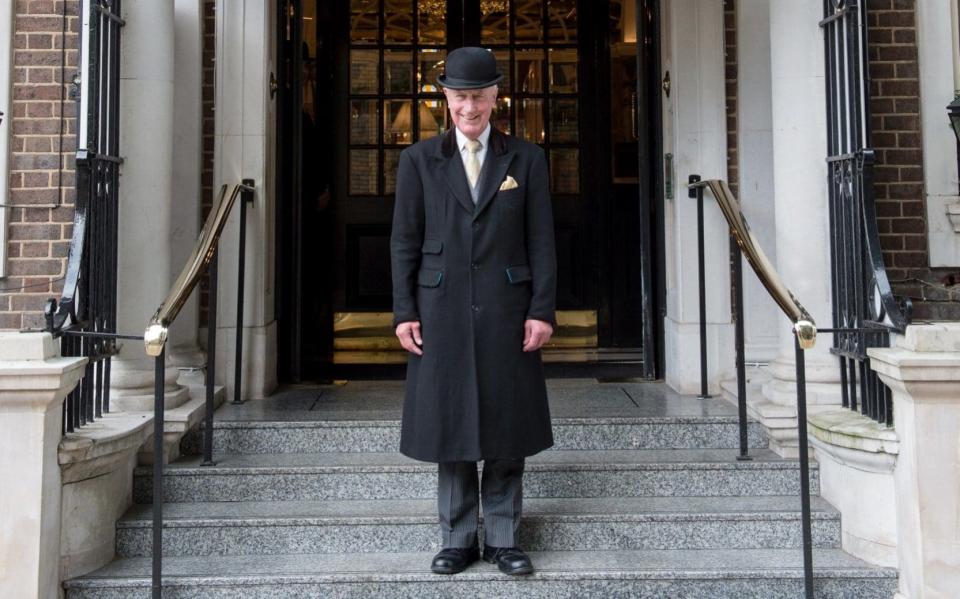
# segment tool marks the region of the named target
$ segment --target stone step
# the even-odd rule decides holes
[[[670,416],[662,417],[563,418],[553,418],[554,450],[663,449],[699,449],[707,448],[730,449],[739,447],[739,425],[736,416]],[[218,453],[231,454],[345,452],[394,452],[399,446],[400,420],[240,421],[215,421],[213,446]],[[767,448],[768,440],[763,426],[756,422],[748,422],[748,447],[753,448]],[[202,445],[198,428],[185,440],[184,453],[200,454]]]
[[[727,496],[794,495],[800,492],[799,467],[796,461],[782,459],[769,450],[755,450],[753,461],[737,462],[737,450],[673,450],[552,451],[539,454],[528,460],[524,480],[524,496],[528,498],[549,497]],[[199,457],[181,459],[165,469],[163,494],[165,502],[331,500],[342,499],[429,499],[436,495],[436,465],[416,461],[394,453],[373,453],[266,454],[221,456],[214,467],[201,466]],[[151,502],[152,472],[147,467],[135,470],[133,494],[136,503]],[[819,494],[819,468],[812,462],[810,473],[811,495]]]
[[[456,576],[437,576],[427,570],[433,553],[328,554],[180,557],[164,559],[164,595],[181,599],[249,599],[267,597],[365,597],[430,599],[463,596],[559,599],[589,597],[668,597],[672,599],[717,598],[803,598],[802,558],[800,549],[740,549],[736,550],[694,550],[530,552],[537,572],[528,577],[517,578],[500,574],[494,566],[480,561]],[[870,566],[836,549],[817,549],[814,554],[816,598],[823,599],[889,599],[897,589],[897,571]],[[137,599],[150,597],[151,558],[124,558],[88,575],[64,582],[67,599]]]
[[[525,502],[520,534],[520,545],[528,550],[544,551],[650,549],[785,548],[802,546],[799,497],[769,497],[669,497],[569,499],[530,499]],[[313,502],[179,503],[164,505],[163,555],[178,556],[436,551],[441,547],[435,500],[349,500]],[[136,505],[117,523],[117,554],[123,557],[150,557],[152,549],[152,505]],[[840,547],[840,515],[824,500],[815,496],[812,503],[813,539],[817,547]]]

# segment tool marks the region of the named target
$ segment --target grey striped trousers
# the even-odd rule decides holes
[[[460,548],[476,546],[480,503],[482,498],[485,544],[495,547],[516,547],[517,535],[522,509],[522,480],[525,461],[521,459],[484,460],[481,480],[478,487],[477,462],[440,462],[438,468],[438,507],[443,546]]]

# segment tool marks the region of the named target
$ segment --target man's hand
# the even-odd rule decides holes
[[[553,332],[553,328],[551,324],[547,322],[533,319],[527,319],[524,324],[524,333],[523,352],[531,352],[540,349],[550,338]]]
[[[419,321],[409,321],[398,324],[395,333],[404,349],[417,355],[422,355],[421,325]]]

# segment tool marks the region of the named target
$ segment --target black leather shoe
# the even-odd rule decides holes
[[[479,549],[475,546],[467,548],[444,548],[433,558],[431,566],[431,572],[439,574],[455,574],[463,571],[472,563],[479,559]]]
[[[533,573],[533,566],[529,557],[523,550],[518,547],[514,547],[504,548],[485,545],[482,557],[484,561],[496,564],[502,573],[510,575],[524,575]]]

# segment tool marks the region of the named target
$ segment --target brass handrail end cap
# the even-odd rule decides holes
[[[148,356],[155,357],[159,356],[162,352],[167,338],[168,331],[166,327],[158,323],[152,323],[145,329],[144,338],[145,349]]]
[[[817,331],[816,326],[811,320],[799,320],[795,323],[794,328],[800,347],[805,350],[813,348],[816,343],[816,339]]]

